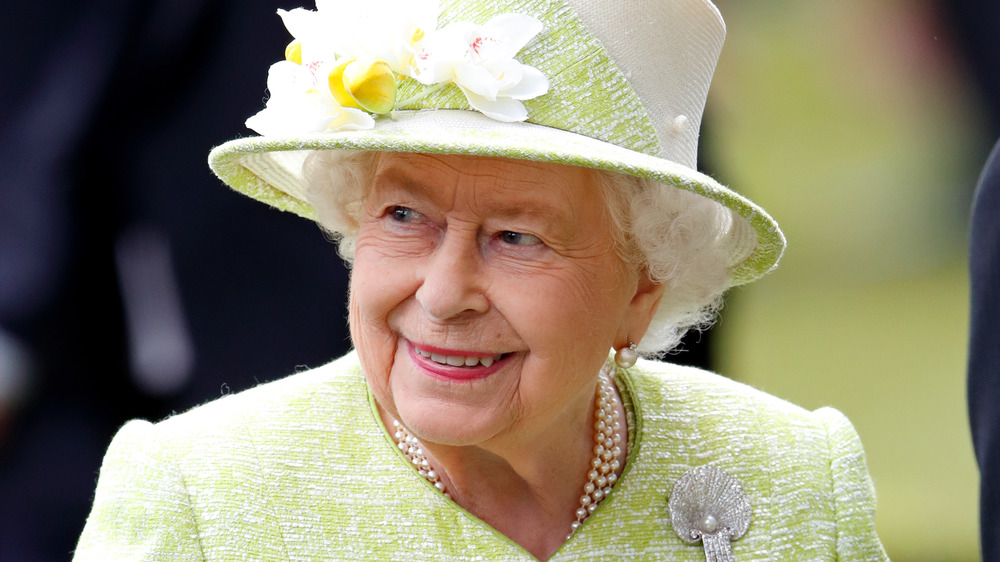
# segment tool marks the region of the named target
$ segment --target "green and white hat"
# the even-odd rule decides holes
[[[744,217],[756,232],[757,244],[750,256],[731,268],[734,286],[757,279],[775,267],[786,242],[774,219],[752,202],[696,170],[697,141],[708,88],[725,36],[725,25],[717,9],[707,0],[440,0],[317,0],[317,10],[278,11],[294,39],[286,51],[286,59],[271,66],[268,78],[269,99],[266,108],[246,121],[248,126],[264,136],[236,139],[213,149],[209,158],[210,167],[223,181],[240,192],[278,208],[316,221],[316,211],[306,202],[303,163],[312,150],[342,150],[481,155],[576,165],[651,179],[711,198]]]

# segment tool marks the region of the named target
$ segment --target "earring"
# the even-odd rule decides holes
[[[637,345],[636,343],[630,341],[628,347],[623,347],[617,350],[615,356],[614,360],[617,366],[626,369],[633,367],[637,361],[638,355],[636,351]]]

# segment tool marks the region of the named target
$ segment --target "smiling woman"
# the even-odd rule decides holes
[[[595,376],[612,346],[627,347],[628,333],[642,334],[663,287],[645,282],[649,294],[639,294],[637,273],[624,274],[625,266],[614,251],[604,205],[591,170],[530,162],[454,156],[402,155],[387,157],[367,203],[357,242],[350,308],[352,331],[359,346],[367,349],[362,366],[380,406],[418,432],[436,436],[435,441],[458,445],[508,438],[521,450],[516,431],[557,436],[569,429],[575,433],[589,414]],[[421,356],[415,348],[448,356],[502,356],[489,367],[450,367]],[[460,427],[436,427],[448,422],[432,414],[443,406],[462,420]],[[431,193],[411,188],[433,181],[437,188]],[[511,234],[531,243],[510,244]],[[400,209],[406,209],[406,223],[399,220]],[[380,347],[365,345],[370,341],[379,341]],[[543,427],[520,427],[529,422]],[[456,388],[454,382],[469,382]]]
[[[664,287],[639,278],[636,270],[627,268],[614,249],[611,224],[594,170],[525,161],[462,156],[393,154],[383,159],[367,199],[357,239],[350,305],[352,334],[361,354],[362,367],[387,427],[398,421],[427,444],[428,458],[456,502],[502,497],[503,510],[472,508],[472,512],[512,537],[540,536],[520,541],[533,552],[551,553],[567,530],[589,467],[591,440],[577,438],[592,416],[596,377],[611,347],[627,347],[629,334],[643,334]],[[464,366],[468,357],[499,358],[495,363]],[[554,450],[567,462],[546,466]],[[482,452],[467,455],[470,446]]]
[[[785,243],[777,224],[759,207],[694,169],[701,108],[725,29],[719,14],[707,0],[639,0],[647,21],[634,22],[611,0],[511,2],[511,14],[494,1],[378,0],[376,5],[325,0],[314,11],[281,12],[295,39],[269,76],[269,105],[247,123],[265,136],[233,141],[213,150],[209,163],[223,180],[248,195],[319,222],[338,242],[341,255],[352,264],[348,319],[355,351],[323,367],[216,401],[159,423],[130,422],[110,447],[77,558],[477,560],[695,559],[703,547],[708,559],[885,559],[873,526],[874,497],[859,441],[851,425],[836,410],[807,411],[715,375],[638,357],[671,350],[685,331],[711,321],[726,288],[758,279],[774,267]],[[359,75],[377,78],[378,104]],[[639,56],[630,45],[659,45]]]

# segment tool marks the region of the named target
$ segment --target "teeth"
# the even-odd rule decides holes
[[[501,358],[502,354],[491,357],[446,356],[441,354],[431,353],[415,347],[416,352],[420,355],[428,358],[437,363],[460,367],[474,367],[480,364],[485,367],[489,367]]]

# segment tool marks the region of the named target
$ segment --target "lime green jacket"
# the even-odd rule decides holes
[[[155,424],[134,420],[123,427],[113,441],[102,466],[93,508],[75,553],[75,560],[533,560],[526,551],[439,493],[411,467],[381,425],[354,353],[325,366],[229,396]],[[859,438],[842,413],[826,408],[810,412],[729,380],[702,371],[642,360],[635,368],[617,373],[617,382],[629,407],[633,435],[626,469],[613,491],[585,523],[550,559],[564,561],[624,559],[704,561],[703,547],[683,542],[671,527],[667,504],[673,484],[690,468],[711,463],[740,481],[754,511],[748,533],[732,545],[735,560],[886,560],[873,525],[875,499]]]

